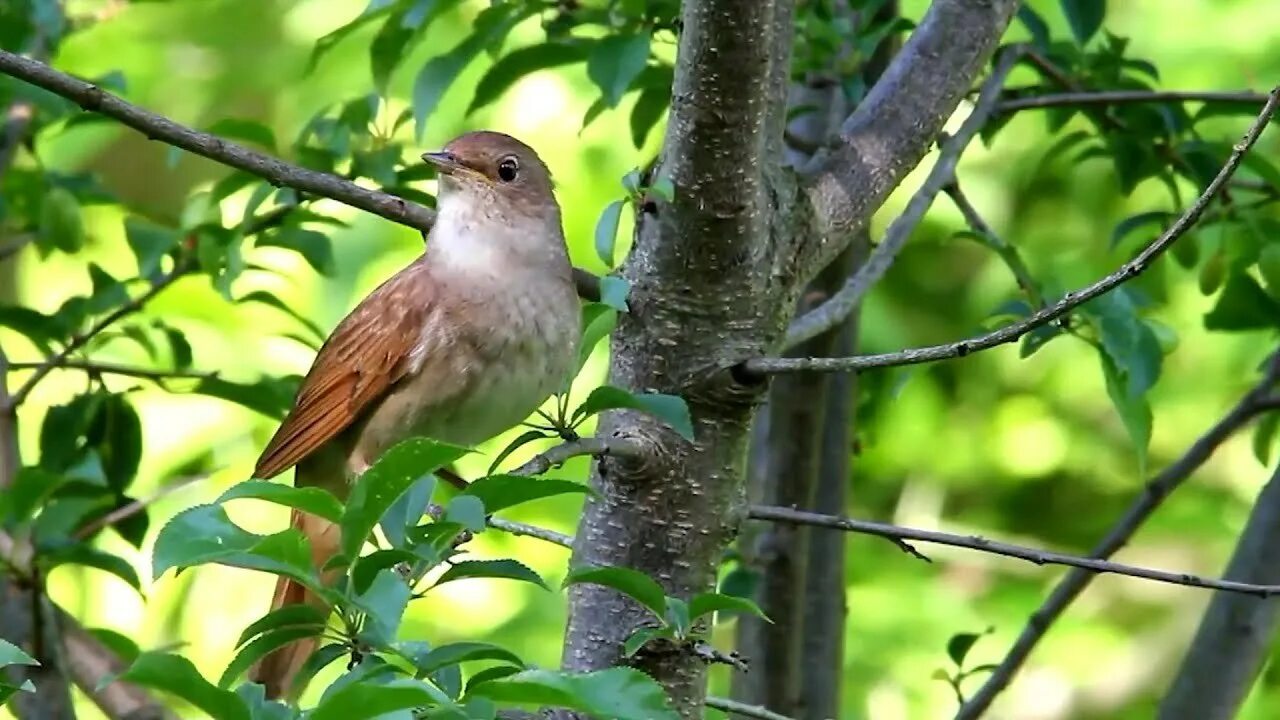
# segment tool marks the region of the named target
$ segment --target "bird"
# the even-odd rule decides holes
[[[535,151],[523,142],[500,132],[474,131],[455,137],[439,151],[421,155],[438,172],[437,213],[422,255],[376,288],[334,328],[301,383],[293,406],[257,460],[253,477],[267,480],[296,467],[295,486],[323,488],[345,502],[349,485],[390,447],[413,436],[474,447],[521,422],[567,382],[576,365],[581,328],[581,310],[550,171]],[[293,680],[319,640],[313,637],[290,642],[261,659],[250,671],[250,679],[263,685],[268,697],[298,696]],[[317,570],[339,552],[340,532],[337,524],[295,509],[290,522],[308,538]],[[304,602],[327,609],[323,601],[297,582],[279,577],[271,608]],[[328,585],[341,571],[329,570],[320,577]]]

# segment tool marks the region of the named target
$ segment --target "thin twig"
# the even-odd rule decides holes
[[[99,530],[118,523],[133,516],[162,499],[174,493],[208,477],[207,475],[195,475],[181,478],[159,489],[147,498],[135,500],[112,511],[90,522],[83,526],[73,534],[73,538],[78,541],[86,540]]]
[[[487,520],[487,524],[494,528],[514,535],[531,537],[567,548],[572,548],[573,542],[573,537],[569,535],[545,528],[491,516]]]
[[[987,223],[960,188],[958,181],[953,181],[943,189],[965,218],[967,223],[976,235],[980,237],[982,242],[1000,257],[1013,275],[1018,285],[1027,296],[1033,308],[1038,310],[1046,305],[1038,284],[1022,259],[1017,247],[1001,238]]]
[[[1111,573],[1171,584],[1235,592],[1266,597],[1280,594],[1280,585],[1261,585],[1205,578],[1185,573],[1170,572],[1043,550],[996,541],[974,535],[965,536],[953,533],[920,529],[772,506],[751,506],[748,516],[754,519],[822,527],[898,540],[932,543],[974,550],[1023,560],[1039,565],[1058,565],[1081,568],[1092,574]]]
[[[517,475],[540,475],[572,458],[589,455],[637,458],[641,457],[641,448],[636,444],[620,438],[589,437],[555,446],[536,456],[511,473]]]
[[[1143,273],[1150,264],[1193,226],[1210,203],[1228,182],[1273,115],[1280,100],[1280,85],[1271,92],[1267,102],[1240,142],[1236,144],[1226,162],[1196,201],[1163,233],[1134,258],[1109,275],[1077,291],[1068,293],[1058,302],[1032,314],[1023,320],[984,334],[953,343],[910,349],[893,353],[837,358],[757,358],[745,361],[742,368],[749,374],[763,375],[776,373],[808,371],[836,372],[916,364],[959,357],[1015,341],[1027,333],[1067,314],[1070,310],[1111,290]]]
[[[147,291],[119,307],[99,320],[82,333],[73,336],[63,349],[48,358],[37,367],[31,377],[21,385],[9,400],[5,407],[15,408],[21,405],[35,386],[54,369],[68,362],[71,355],[83,347],[100,333],[118,321],[140,310],[153,298],[189,271],[190,264],[180,261],[170,272],[157,279]]]
[[[819,306],[797,318],[789,327],[783,349],[789,349],[838,325],[848,317],[864,295],[886,272],[936,197],[953,179],[956,166],[965,149],[989,118],[994,109],[1005,80],[1020,57],[1022,50],[1016,46],[1004,50],[995,68],[984,83],[972,110],[956,134],[942,142],[938,159],[920,188],[911,198],[903,212],[888,228],[884,237],[870,256],[849,279],[842,288]]]
[[[773,712],[760,705],[752,705],[725,698],[710,696],[705,699],[705,706],[731,714],[761,720],[793,720],[790,717]]]
[[[218,372],[186,370],[171,370],[144,368],[97,361],[67,359],[56,365],[57,369],[76,370],[91,374],[99,374],[116,375],[151,380],[159,382],[172,379],[212,379],[218,377]],[[37,370],[44,366],[45,362],[11,362],[8,366],[8,371]]]
[[[1165,499],[1209,459],[1219,446],[1258,415],[1275,409],[1277,398],[1271,394],[1280,377],[1280,350],[1270,360],[1263,378],[1225,415],[1193,443],[1184,454],[1149,481],[1138,498],[1091,553],[1092,558],[1101,560],[1111,556],[1125,545]],[[1008,653],[978,691],[960,709],[956,720],[974,720],[983,714],[997,695],[1004,689],[1051,626],[1094,577],[1094,572],[1073,569],[1059,583],[1041,606],[1033,614]]]
[[[996,107],[996,114],[1016,113],[1023,110],[1071,106],[1080,106],[1178,102],[1230,103],[1248,105],[1263,105],[1267,100],[1267,94],[1245,91],[1235,92],[1227,91],[1089,91],[1058,93],[1002,100]]]

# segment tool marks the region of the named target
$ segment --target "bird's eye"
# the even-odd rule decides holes
[[[519,167],[516,157],[509,156],[502,159],[498,166],[498,176],[504,182],[511,182],[516,179]]]

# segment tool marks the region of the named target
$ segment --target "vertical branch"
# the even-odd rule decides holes
[[[1161,704],[1158,717],[1162,720],[1229,720],[1235,717],[1267,660],[1280,616],[1280,597],[1262,597],[1219,591],[1214,594],[1181,666]],[[1224,576],[1228,580],[1257,584],[1280,584],[1280,466],[1274,473],[1257,498]]]

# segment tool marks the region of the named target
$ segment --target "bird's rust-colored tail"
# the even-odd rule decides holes
[[[285,698],[296,699],[303,689],[293,687],[296,676],[306,660],[319,644],[319,637],[313,636],[291,642],[262,658],[248,671],[250,680],[264,685],[267,699]],[[335,523],[294,509],[292,513],[292,526],[302,531],[310,543],[313,563],[317,571],[331,558],[338,554],[340,549],[340,529]],[[276,586],[270,610],[275,610],[286,605],[308,603],[326,612],[328,607],[323,600],[297,582],[280,576]],[[321,582],[327,586],[339,571],[330,571],[321,575]]]

